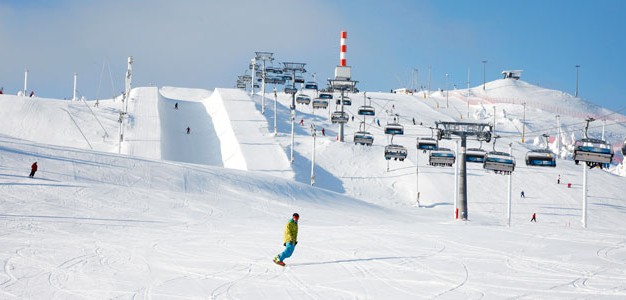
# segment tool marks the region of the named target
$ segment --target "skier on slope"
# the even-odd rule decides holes
[[[186,133],[189,134],[190,134],[190,127],[187,127],[186,129]]]
[[[294,213],[291,218],[288,222],[285,227],[284,234],[284,243],[285,249],[282,253],[275,256],[274,261],[277,265],[285,266],[284,259],[289,258],[292,254],[294,250],[297,243],[298,225],[299,215],[298,213]]]
[[[37,162],[34,162],[31,166],[31,173],[29,175],[30,178],[33,178],[38,168]]]

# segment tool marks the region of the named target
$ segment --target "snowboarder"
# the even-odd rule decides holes
[[[323,127],[321,131],[323,136],[325,136],[325,130]]]
[[[187,127],[186,129],[186,133],[189,134],[190,134],[190,127]]]
[[[277,265],[285,266],[284,259],[289,258],[292,254],[297,244],[298,225],[299,215],[298,213],[294,213],[291,218],[288,222],[285,227],[284,234],[284,243],[285,249],[282,253],[275,256],[274,261]]]
[[[176,102],[174,106],[174,107],[177,111],[178,107],[178,103]]]
[[[304,121],[302,118],[299,123],[301,126],[304,126]]]
[[[525,200],[525,194],[523,190],[522,189],[520,196],[520,198],[524,198]]]
[[[38,168],[37,162],[34,162],[31,166],[31,171],[29,177],[32,178],[33,178]]]
[[[530,221],[531,222],[536,222],[536,213],[533,213],[532,217]]]
[[[34,95],[34,91],[31,91],[30,96],[28,97],[33,97]]]
[[[557,184],[560,184],[560,180],[561,180],[560,174],[558,174],[557,179]]]

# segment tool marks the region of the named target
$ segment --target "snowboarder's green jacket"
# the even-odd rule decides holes
[[[297,240],[298,229],[298,225],[296,221],[292,219],[291,218],[285,227],[284,234],[284,243],[291,242],[295,243]]]

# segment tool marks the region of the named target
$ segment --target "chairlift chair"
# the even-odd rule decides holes
[[[585,162],[590,168],[597,167],[603,168],[605,164],[610,164],[614,155],[614,152],[610,145],[606,141],[597,139],[585,138],[576,141],[573,157],[573,159],[577,165],[580,161]]]
[[[436,150],[432,150],[429,154],[429,165],[434,166],[451,167],[455,162],[456,157],[453,151],[447,148],[437,148]]]
[[[285,94],[295,94],[297,91],[297,89],[291,86],[285,86],[284,91]]]
[[[313,109],[326,109],[328,106],[328,101],[324,99],[319,98],[316,98],[312,101],[312,105]]]
[[[358,115],[367,116],[375,116],[375,111],[374,107],[365,105],[358,108]]]
[[[426,151],[437,150],[438,146],[437,141],[433,138],[418,138],[417,141],[417,149]]]
[[[384,133],[386,134],[399,135],[403,135],[404,133],[404,129],[402,125],[398,123],[389,123],[385,125],[384,129]]]
[[[465,161],[471,163],[484,163],[485,159],[486,151],[480,148],[469,148],[466,150]]]
[[[547,149],[539,149],[535,150],[532,150],[526,153],[526,166],[549,167],[556,167],[556,157],[552,151]]]
[[[384,151],[385,149],[384,155],[386,160],[395,159],[393,160],[398,160],[402,161],[407,157],[408,153],[407,149],[404,146],[395,144],[391,144],[386,146],[385,147]]]
[[[318,86],[317,83],[313,82],[306,82],[304,88],[304,89],[317,90],[318,90]]]
[[[246,88],[246,84],[242,82],[237,82],[236,87],[240,89],[244,89]]]
[[[329,100],[333,99],[333,95],[329,93],[320,93],[318,97],[322,99],[326,99]]]
[[[340,111],[336,111],[332,113],[331,118],[331,123],[347,123],[349,119],[348,114],[345,112]]]
[[[515,165],[515,158],[509,154],[504,152],[493,151],[486,154],[484,159],[483,168],[487,170],[492,170],[498,174],[510,175],[514,171]]]
[[[374,136],[369,132],[365,131],[358,131],[354,133],[354,140],[355,145],[358,144],[370,146],[372,145],[374,140]]]
[[[303,94],[301,94],[296,97],[296,103],[299,104],[303,104],[308,105],[310,104],[311,100],[310,96]]]

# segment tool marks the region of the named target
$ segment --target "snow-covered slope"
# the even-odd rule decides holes
[[[103,131],[85,104],[0,95],[0,168],[4,232],[0,237],[0,254],[4,267],[0,280],[1,298],[63,299],[98,298],[191,299],[281,299],[304,298],[322,299],[511,298],[625,298],[626,258],[623,223],[626,199],[622,194],[625,178],[597,169],[589,171],[588,229],[581,228],[582,167],[562,158],[555,169],[528,168],[522,161],[526,151],[542,145],[537,138],[543,133],[555,134],[554,110],[527,105],[525,124],[521,103],[477,100],[483,86],[472,88],[469,113],[464,90],[457,95],[441,93],[411,95],[367,93],[382,125],[395,116],[405,127],[406,134],[393,139],[409,149],[409,158],[403,162],[383,160],[383,147],[390,142],[372,117],[365,120],[367,130],[376,135],[373,147],[353,146],[351,134],[358,129],[362,117],[355,114],[365,95],[351,94],[353,105],[345,109],[356,118],[346,125],[346,143],[336,142],[337,126],[328,122],[329,111],[298,105],[296,120],[304,120],[304,126],[295,125],[295,161],[289,165],[290,132],[288,95],[278,93],[278,135],[273,136],[273,94],[268,94],[266,115],[260,115],[260,99],[232,89],[140,88],[132,90],[121,155],[117,154],[118,110],[122,103],[110,100],[91,107],[111,136],[103,140]],[[519,162],[513,176],[512,227],[506,227],[507,177],[490,173],[472,164],[468,165],[469,222],[453,221],[454,168],[427,167],[427,156],[415,150],[415,137],[431,137],[431,128],[438,120],[492,121],[494,103],[496,107],[496,131],[502,136],[495,149],[507,150],[510,143]],[[558,93],[521,83],[494,82],[488,84],[484,97],[495,99],[548,99],[559,104]],[[270,261],[282,248],[282,230],[290,214],[296,211],[301,214],[299,240],[295,253],[284,270]],[[567,158],[572,137],[581,136],[581,117],[562,114],[562,157]],[[309,186],[312,149],[311,122],[319,129],[316,141],[316,187]],[[623,138],[624,126],[608,120],[605,135],[614,141]],[[34,179],[26,177],[33,160],[41,166]],[[538,224],[528,222],[532,213],[537,213]],[[454,141],[441,141],[442,146],[454,148]],[[415,205],[418,183],[421,208]],[[594,127],[591,134],[598,136],[600,128]],[[556,176],[561,175],[562,184],[556,185]],[[97,151],[90,151],[86,139]],[[523,189],[526,199],[518,198]],[[480,146],[471,140],[469,147]],[[319,136],[322,127],[327,136]]]

